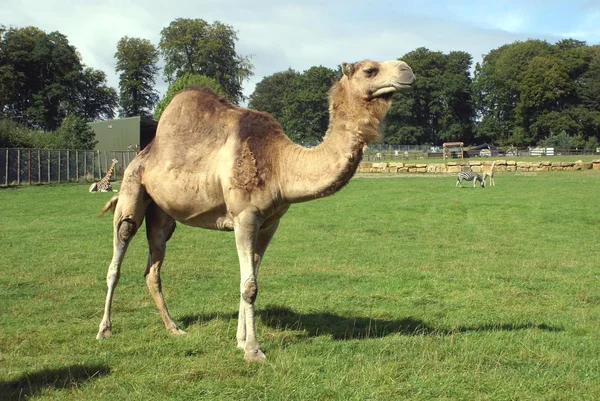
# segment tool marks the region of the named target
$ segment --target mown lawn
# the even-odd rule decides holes
[[[259,339],[268,359],[263,364],[247,364],[235,346],[239,271],[232,233],[213,232],[179,225],[170,243],[162,277],[167,304],[175,320],[189,333],[184,337],[170,337],[165,330],[142,277],[147,257],[144,231],[140,231],[128,250],[113,307],[113,337],[100,343],[95,338],[106,292],[105,277],[112,250],[111,218],[96,218],[97,212],[112,194],[89,194],[86,185],[27,187],[0,191],[0,400],[399,400],[591,400],[600,398],[600,202],[600,171],[497,175],[497,187],[456,189],[454,175],[367,179],[358,177],[334,197],[292,206],[283,220],[261,267],[257,305]]]

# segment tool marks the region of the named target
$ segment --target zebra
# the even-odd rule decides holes
[[[485,182],[481,176],[481,175],[471,172],[462,172],[462,171],[458,173],[457,178],[456,187],[460,186],[462,189],[462,182],[463,180],[468,181],[473,181],[473,187],[475,187],[478,180],[481,184],[481,187],[484,188],[485,186]]]

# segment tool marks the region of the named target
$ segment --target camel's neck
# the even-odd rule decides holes
[[[291,144],[282,150],[281,165],[281,188],[284,198],[290,203],[300,202],[327,196],[336,192],[346,185],[355,172],[362,158],[364,146],[369,143],[379,138],[379,132],[380,120],[387,109],[387,102],[355,104],[350,103],[342,85],[338,84],[332,90],[330,97],[330,121],[328,130],[321,144],[315,148],[310,149]]]

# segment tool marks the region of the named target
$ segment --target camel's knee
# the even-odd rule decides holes
[[[121,241],[126,243],[130,241],[135,234],[137,230],[137,224],[129,218],[124,218],[119,221],[117,229],[117,238]]]
[[[258,293],[258,287],[256,282],[254,279],[247,281],[244,286],[242,293],[242,299],[247,302],[251,304],[254,304],[256,298]]]
[[[108,288],[113,287],[118,283],[118,282],[120,278],[120,271],[117,269],[109,269],[106,280]]]

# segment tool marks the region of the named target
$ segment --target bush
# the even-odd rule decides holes
[[[56,139],[60,145],[59,147],[65,149],[72,149],[89,150],[93,149],[97,142],[95,139],[95,134],[87,122],[79,117],[73,115],[69,115],[62,121],[61,125],[55,133]]]
[[[68,115],[62,122],[59,128],[55,131],[33,131],[9,119],[0,119],[0,147],[15,148],[33,148],[56,149],[75,149],[86,150],[93,149],[96,143],[95,134],[86,121],[73,115]]]
[[[4,118],[0,120],[0,147],[7,148],[16,148],[20,147],[23,148],[32,147],[30,133],[28,129],[9,119]]]

